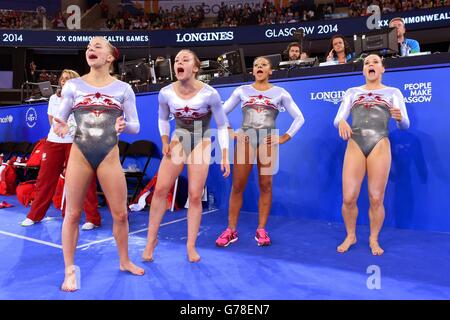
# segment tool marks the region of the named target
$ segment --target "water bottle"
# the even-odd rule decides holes
[[[410,55],[409,54],[409,48],[408,46],[404,41],[401,45],[400,49],[401,53],[400,51],[402,57]]]
[[[214,194],[211,192],[209,192],[208,195],[208,210],[212,210],[215,209],[215,205],[214,201],[215,203]]]

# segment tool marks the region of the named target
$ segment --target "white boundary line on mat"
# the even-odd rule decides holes
[[[16,238],[33,242],[52,247],[62,250],[62,246],[54,243],[45,241],[16,234],[0,230],[0,234]],[[110,237],[108,238],[92,242],[77,246],[77,249],[86,248],[92,245],[109,241],[114,240],[114,237]],[[161,224],[161,226],[164,226],[183,221],[188,219],[186,217],[184,218],[178,219]],[[146,228],[131,232],[128,234],[131,235],[147,231],[149,228]],[[217,209],[202,212],[202,215],[217,211],[219,210]]]
[[[95,241],[81,245],[80,245],[75,248],[80,249],[89,247],[92,245],[114,240],[114,237],[110,237],[105,239]],[[159,226],[164,226],[187,220],[187,217],[183,217],[185,218],[178,219],[164,223]],[[148,229],[149,228],[145,228],[143,229],[138,230],[131,232],[129,232],[129,235],[132,235],[147,231]],[[214,210],[209,210],[201,213],[203,215],[214,212],[220,210],[218,209],[212,209]]]
[[[62,246],[54,243],[41,240],[28,237],[12,233],[3,231],[0,230],[0,234],[1,234],[17,238],[33,242],[45,245],[56,248],[61,249],[62,249]]]

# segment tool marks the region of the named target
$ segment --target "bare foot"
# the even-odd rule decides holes
[[[187,249],[188,253],[188,258],[189,262],[191,262],[195,263],[200,261],[200,256],[197,252],[195,248],[189,248]]]
[[[70,267],[66,269],[64,282],[63,283],[61,287],[61,290],[67,292],[73,292],[77,290],[78,290],[76,276],[76,272],[75,268],[70,268]]]
[[[337,251],[340,253],[342,253],[347,252],[352,245],[356,244],[357,240],[356,241],[356,236],[348,236],[347,234],[347,236],[343,242],[337,247]]]
[[[147,244],[142,255],[142,260],[145,262],[152,262],[153,260],[153,253],[158,243],[158,239],[156,239],[151,243],[147,242]]]
[[[121,263],[120,264],[120,270],[123,271],[127,271],[131,273],[132,274],[141,276],[145,274],[144,269],[141,268],[132,263],[129,259],[127,262]]]
[[[381,256],[384,252],[384,251],[380,246],[378,240],[379,239],[375,239],[369,238],[370,247],[373,255],[376,256]]]

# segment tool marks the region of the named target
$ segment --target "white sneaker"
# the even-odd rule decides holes
[[[90,222],[86,222],[84,225],[83,223],[82,230],[86,231],[89,230],[94,230],[92,229],[99,227],[94,224]]]
[[[26,219],[22,221],[21,226],[26,227],[34,225],[35,223],[34,221],[28,218],[26,218]]]

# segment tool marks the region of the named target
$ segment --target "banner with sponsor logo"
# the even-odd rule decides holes
[[[367,17],[352,18],[318,21],[311,21],[302,23],[284,24],[265,26],[251,26],[205,29],[201,28],[197,29],[164,30],[150,31],[75,31],[37,30],[33,31],[27,30],[0,30],[0,46],[53,47],[85,47],[93,36],[105,36],[115,45],[121,47],[161,47],[225,45],[282,42],[294,41],[293,33],[298,30],[302,30],[305,38],[309,40],[330,38],[334,34],[341,34],[347,36],[368,31],[367,22]],[[431,9],[412,11],[383,15],[377,23],[381,28],[387,28],[390,19],[397,16],[404,17],[407,30],[420,30],[446,27],[450,27],[450,6]]]
[[[47,112],[47,104],[31,104],[29,105],[0,108],[0,142],[11,141],[17,141],[15,142],[24,141],[35,142],[48,134],[49,126]]]
[[[86,47],[90,40],[96,36],[103,36],[108,39],[111,43],[121,47],[146,47],[150,45],[150,34],[147,32],[140,32],[118,31],[112,32],[106,31],[102,32],[96,31],[66,31],[22,30],[18,31],[14,30],[0,30],[0,44],[3,46],[49,47],[65,47],[82,48]]]
[[[238,0],[230,0],[226,1],[220,0],[196,1],[191,1],[187,2],[185,1],[175,0],[173,1],[159,1],[159,7],[170,12],[174,12],[177,10],[181,10],[183,6],[186,11],[191,7],[196,10],[200,8],[203,8],[206,17],[216,17],[220,9],[221,4],[225,4],[229,9],[232,5],[237,8],[243,7],[245,3],[251,6],[260,5],[265,1],[261,0],[252,0],[248,1]]]
[[[392,120],[389,125],[392,156],[391,173],[388,182],[385,199],[386,215],[386,225],[402,228],[450,232],[450,220],[447,215],[450,204],[450,150],[449,146],[450,128],[448,121],[450,117],[450,105],[447,79],[450,72],[450,64],[406,70],[388,70],[383,77],[383,84],[399,88],[404,96],[411,126],[408,130],[399,130]],[[359,74],[333,75],[302,79],[280,79],[273,82],[287,90],[300,108],[305,118],[305,124],[292,139],[280,147],[279,170],[274,178],[272,214],[336,221],[341,221],[342,187],[342,166],[346,142],[340,139],[333,123],[343,95],[348,88],[362,85],[365,79]],[[0,108],[0,142],[25,140],[33,142],[47,135],[49,128],[46,112],[47,106],[43,104]],[[137,106],[142,129],[138,135],[121,134],[120,139],[131,142],[140,139],[149,139],[161,147],[157,121],[157,93],[137,95]],[[210,191],[214,192],[217,203],[225,209],[232,181],[223,179],[217,164],[211,166],[207,184]],[[257,173],[253,172],[250,176],[244,199],[243,210],[256,212],[259,194]],[[368,202],[367,185],[365,181],[360,194],[358,223],[368,224]],[[293,122],[288,112],[281,112],[277,119],[277,125],[282,135]],[[242,119],[241,111],[237,108],[228,115],[230,123],[236,129],[240,127]],[[239,84],[231,84],[217,87],[224,102]],[[157,161],[152,163],[152,173],[157,171]],[[216,138],[213,147],[217,144]]]
[[[252,8],[257,5],[261,5],[265,0],[250,0],[245,1],[241,0],[230,0],[226,1],[220,0],[196,1],[170,0],[171,1],[145,0],[128,0],[122,2],[122,5],[132,5],[133,7],[146,13],[157,13],[160,8],[171,12],[175,12],[184,8],[186,11],[192,8],[196,10],[203,8],[206,17],[216,17],[223,3],[229,8],[232,6],[239,8],[247,4]],[[288,5],[288,0],[273,0],[268,2],[274,3],[278,7]]]

